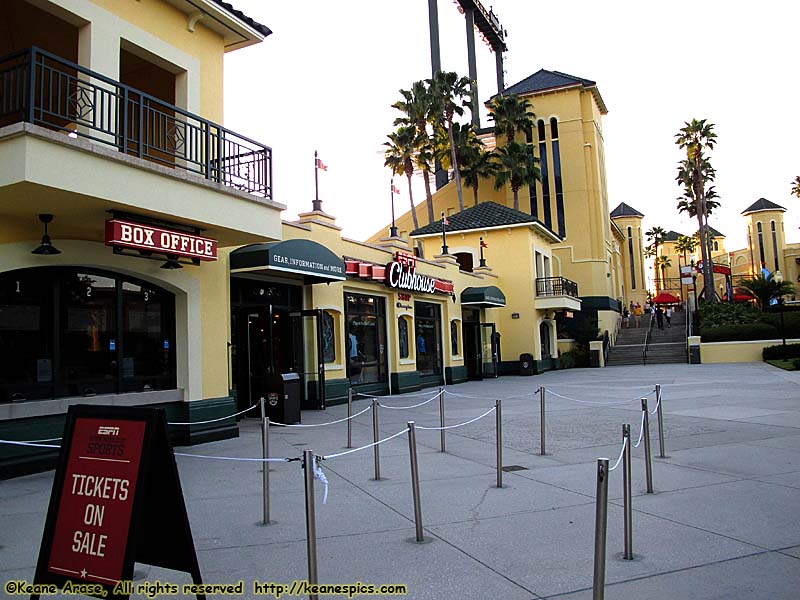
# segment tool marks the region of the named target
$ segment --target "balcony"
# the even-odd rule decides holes
[[[121,153],[155,163],[168,168],[190,173],[199,178],[263,199],[272,200],[272,152],[270,148],[145,93],[36,48],[31,48],[0,58],[0,127],[22,122],[29,123],[112,148]]]
[[[535,303],[537,309],[551,309],[556,310],[560,309],[575,310],[580,310],[581,302],[578,296],[578,288],[577,283],[562,277],[549,277],[545,278],[537,278],[535,281],[536,294]]]

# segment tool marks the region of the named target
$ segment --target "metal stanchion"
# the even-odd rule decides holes
[[[440,387],[439,390],[439,397],[440,419],[440,426],[443,428],[445,427],[445,418],[444,395],[444,389]],[[440,444],[441,452],[446,452],[445,439],[445,430],[441,429],[440,434]]]
[[[545,401],[546,389],[543,385],[540,389],[540,453],[543,457],[545,454]]]
[[[303,455],[303,461],[305,488],[306,520],[307,540],[308,578],[309,584],[317,584],[318,582],[315,514],[314,493],[314,468],[313,461],[315,460],[313,450],[304,450]],[[309,600],[318,600],[318,594],[309,594]]]
[[[347,410],[348,421],[347,422],[347,448],[352,448],[352,399],[353,401],[352,387],[348,387]]]
[[[269,489],[269,463],[265,460],[263,463],[262,491],[263,495],[263,524],[267,526],[270,522]],[[265,411],[265,400],[262,396],[260,399],[260,405],[262,425],[262,452],[264,460],[269,458],[269,421]]]
[[[502,478],[502,420],[501,401],[498,399],[495,404],[496,422],[496,453],[497,485],[498,489],[503,487]]]
[[[663,423],[662,404],[661,384],[655,384],[657,407],[657,411],[659,435],[660,458],[666,458],[664,439]]]
[[[594,561],[593,588],[592,600],[604,600],[606,554],[607,514],[608,484],[608,471],[609,459],[600,457],[597,461],[597,478],[596,507]]]
[[[409,450],[411,473],[416,535],[416,542],[423,542],[424,538],[422,522],[422,515],[418,466],[416,446],[415,427],[414,421],[407,422]]]
[[[631,456],[630,433],[630,424],[623,424],[623,442],[625,445],[623,452],[623,491],[624,513],[624,557],[627,561],[633,559],[632,542],[632,505]]]
[[[378,417],[378,403],[377,399],[372,399],[372,406],[373,428],[373,440],[375,444],[373,448],[374,452],[374,469],[375,481],[380,480],[380,459],[379,446],[377,443],[379,440]]]
[[[649,416],[647,398],[645,397],[641,399],[643,415],[643,426],[644,430],[643,435],[645,457],[646,475],[647,493],[653,493],[652,474],[652,464],[650,443]]]

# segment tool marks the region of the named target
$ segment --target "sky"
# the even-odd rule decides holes
[[[581,0],[543,3],[520,0],[487,0],[508,33],[504,62],[506,87],[545,67],[596,81],[609,111],[603,119],[610,210],[623,201],[645,214],[644,228],[658,226],[691,235],[697,222],[677,213],[676,164],[682,157],[673,137],[687,120],[704,118],[715,125],[718,141],[709,158],[717,171],[716,188],[722,204],[709,223],[726,235],[726,250],[746,247],[746,225],[739,213],[762,196],[784,207],[787,242],[800,242],[800,199],[790,196],[791,182],[800,172],[797,142],[800,138],[797,24],[800,20],[800,2],[765,0],[756,5],[735,0],[648,2],[622,0],[600,3]],[[390,223],[389,169],[384,166],[382,145],[398,112],[390,106],[414,81],[431,77],[427,0],[342,0],[231,0],[234,6],[274,31],[263,43],[227,54],[225,62],[225,126],[273,147],[274,199],[287,206],[282,218],[293,221],[298,213],[309,211],[314,197],[314,150],[329,169],[319,174],[319,192],[324,211],[335,216],[346,237],[363,240]],[[438,0],[442,69],[468,75],[465,22],[453,0]],[[479,97],[483,103],[497,92],[494,56],[476,34]],[[409,209],[405,178],[396,182],[403,194],[395,199],[398,215]],[[413,186],[417,204],[425,200],[421,178]],[[483,113],[480,125],[490,125]]]

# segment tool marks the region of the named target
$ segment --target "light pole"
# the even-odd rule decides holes
[[[784,320],[784,313],[783,309],[784,303],[783,295],[782,294],[777,297],[779,308],[781,327],[781,331],[783,351],[782,355],[785,360],[786,357],[786,344]],[[784,278],[781,272],[778,269],[774,274],[773,279],[780,287],[785,279]]]
[[[693,259],[691,262],[691,274],[693,282],[694,306],[694,311],[698,310],[697,282],[698,275],[695,267],[695,263]]]

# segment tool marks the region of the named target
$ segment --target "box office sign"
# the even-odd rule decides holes
[[[106,220],[105,237],[105,245],[116,246],[207,261],[217,260],[217,241],[213,239],[199,236],[191,233],[166,229],[139,223],[116,219]]]
[[[67,582],[91,587],[87,595],[112,598],[126,598],[130,595],[134,561],[189,572],[195,583],[202,583],[173,453],[169,444],[163,410],[157,409],[78,405],[69,408],[61,452],[52,490],[34,583],[64,586]]]

